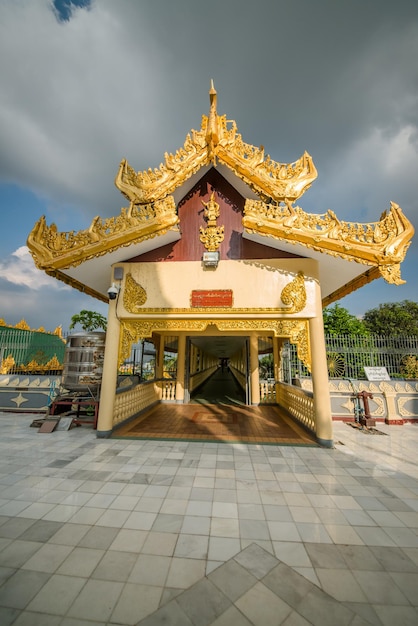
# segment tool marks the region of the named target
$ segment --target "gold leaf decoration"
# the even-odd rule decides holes
[[[219,162],[231,169],[256,193],[265,200],[272,198],[279,201],[285,199],[296,200],[308,189],[318,175],[311,156],[306,152],[294,163],[282,163],[276,162],[266,155],[263,147],[258,147],[245,143],[237,130],[236,121],[226,119],[226,115],[219,116],[217,112],[216,92],[212,85],[210,92],[210,110],[208,116],[203,115],[200,131],[193,130],[187,136],[183,147],[174,154],[165,153],[165,161],[157,168],[137,172],[123,159],[114,183],[132,204],[146,204],[162,198],[173,192],[202,167]]]
[[[126,277],[124,290],[123,295],[123,304],[126,310],[132,313],[136,313],[140,308],[147,300],[147,295],[145,290],[140,284],[136,282],[131,273],[128,273]]]
[[[298,272],[298,273],[294,280],[284,287],[281,293],[281,299],[285,305],[290,306],[288,313],[296,313],[302,311],[306,304],[306,295],[305,282],[303,272]]]
[[[400,284],[404,282],[400,276],[400,263],[404,258],[414,231],[412,224],[404,215],[400,207],[391,201],[390,211],[383,213],[379,222],[369,223],[346,222],[339,220],[333,211],[329,210],[324,214],[312,214],[304,212],[300,207],[292,205],[290,201],[275,203],[266,203],[262,201],[247,199],[245,204],[243,223],[245,231],[284,240],[335,256],[361,263],[375,266],[388,283]]]
[[[220,214],[220,206],[215,200],[213,192],[208,203],[202,202],[205,207],[205,211],[204,214],[208,224],[207,228],[200,227],[200,240],[208,251],[213,252],[217,251],[224,238],[224,226],[217,226],[217,221],[216,221]]]

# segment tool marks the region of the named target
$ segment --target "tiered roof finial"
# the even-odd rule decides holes
[[[210,107],[208,119],[208,124],[207,128],[206,139],[208,147],[208,152],[210,161],[216,166],[216,156],[214,150],[219,141],[218,126],[217,103],[217,93],[214,87],[213,79],[211,79],[211,84],[209,92],[210,102]]]

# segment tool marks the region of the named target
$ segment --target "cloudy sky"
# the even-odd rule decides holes
[[[293,162],[306,150],[313,156],[319,178],[297,203],[307,212],[322,213],[331,207],[340,219],[363,222],[376,221],[393,200],[399,204],[418,230],[418,0],[173,0],[0,0],[0,287],[2,296],[0,318],[13,325],[24,318],[32,328],[67,329],[72,315],[85,308],[106,314],[107,306],[37,272],[25,246],[29,232],[42,214],[62,231],[87,228],[94,216],[115,216],[126,203],[113,184],[120,160],[126,157],[136,171],[158,166],[165,154],[181,147],[190,128],[200,129],[201,115],[208,113],[210,79],[214,79],[218,95],[218,112],[236,121],[245,142],[263,146],[275,161]],[[406,285],[395,287],[378,280],[339,302],[357,316],[385,301],[418,300],[418,246],[416,237],[401,268]]]

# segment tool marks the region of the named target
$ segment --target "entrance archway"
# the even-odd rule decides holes
[[[188,362],[186,388],[187,388],[186,400],[191,403],[198,404],[227,405],[247,405],[249,394],[248,387],[248,336],[229,336],[221,335],[211,336],[201,335],[188,337]],[[205,378],[205,364],[207,360],[212,364],[210,375]]]
[[[248,336],[227,336],[223,334],[211,335],[200,335],[196,336],[189,336],[187,341],[186,368],[186,385],[185,402],[198,404],[243,405],[248,404],[249,393],[248,382]]]

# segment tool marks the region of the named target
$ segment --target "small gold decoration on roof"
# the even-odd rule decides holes
[[[30,328],[26,321],[23,318],[19,323],[15,325],[15,328],[23,330],[30,330]]]
[[[200,240],[209,252],[216,252],[224,239],[224,226],[217,226],[217,219],[220,214],[220,207],[214,198],[214,193],[213,191],[210,200],[206,203],[202,201],[202,203],[205,207],[205,211],[204,214],[208,224],[207,228],[200,227]]]
[[[11,354],[1,361],[0,373],[4,375],[4,374],[8,374],[13,368],[15,365],[15,361],[12,355]]]

